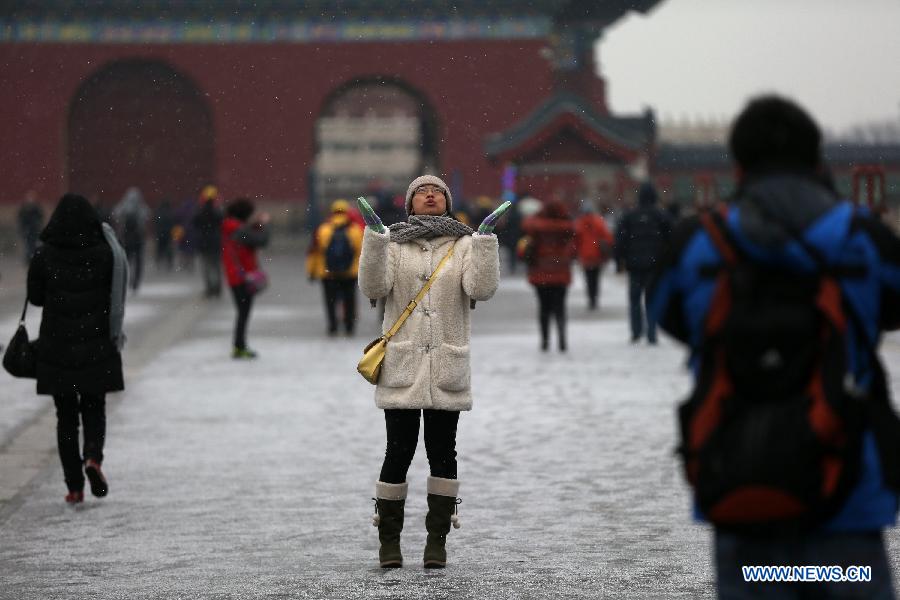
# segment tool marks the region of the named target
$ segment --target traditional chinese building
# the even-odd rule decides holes
[[[653,156],[652,172],[664,202],[677,204],[683,207],[707,206],[730,197],[735,190],[735,170],[725,143],[667,143],[662,140]],[[900,211],[900,144],[871,144],[828,142],[823,147],[824,158],[835,187],[843,197],[868,206],[877,212]]]
[[[630,10],[647,11],[660,0],[477,0],[441,1],[287,0],[198,2],[159,0],[144,2],[52,0],[9,0],[0,7],[0,128],[2,132],[0,202],[17,202],[30,188],[51,199],[68,189],[109,201],[117,200],[128,186],[138,185],[149,199],[193,197],[204,183],[216,182],[227,198],[241,193],[287,203],[362,193],[366,179],[377,177],[395,187],[424,170],[444,175],[459,195],[500,194],[502,173],[515,164],[518,186],[542,195],[612,194],[634,170],[645,169],[655,139],[652,114],[617,116],[608,110],[604,79],[595,72],[594,44],[603,31]]]

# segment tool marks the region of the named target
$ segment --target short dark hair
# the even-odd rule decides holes
[[[250,199],[241,197],[233,200],[226,206],[226,215],[237,219],[243,222],[246,222],[255,210],[255,205]]]
[[[821,131],[810,115],[796,103],[774,94],[754,98],[735,120],[729,139],[729,148],[739,167],[748,173],[772,170],[817,170],[821,164]]]

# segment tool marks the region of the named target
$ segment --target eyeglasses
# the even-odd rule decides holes
[[[422,195],[427,194],[430,192],[434,194],[439,194],[445,195],[445,191],[441,187],[434,185],[422,185],[415,189],[414,195]]]

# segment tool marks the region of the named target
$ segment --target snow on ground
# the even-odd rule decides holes
[[[195,281],[180,280],[178,281],[167,280],[142,282],[137,293],[130,293],[129,300],[129,306],[134,299],[149,300],[169,299],[181,297],[197,292],[199,288],[199,276],[198,274]]]
[[[143,332],[152,327],[159,318],[176,303],[198,293],[198,284],[192,281],[163,281],[151,280],[143,285],[138,294],[128,293],[124,326],[130,340],[127,349],[139,343]],[[0,398],[0,448],[24,425],[46,410],[52,403],[52,398],[45,396],[37,396],[35,392],[35,381],[26,379],[15,379],[2,372],[4,382]],[[43,308],[29,305],[26,316],[26,328],[31,339],[38,338]],[[11,337],[17,328],[21,312],[21,300],[15,311],[4,315],[0,322],[0,334]],[[15,291],[16,296],[25,296],[21,288]],[[5,338],[1,342],[5,348],[9,338]]]
[[[623,278],[606,277],[602,312],[587,313],[580,281],[570,293],[570,353],[539,353],[533,293],[521,279],[505,279],[496,298],[475,308],[472,347],[474,409],[460,418],[458,446],[462,528],[449,534],[450,565],[445,571],[425,572],[420,565],[424,536],[426,462],[422,442],[409,475],[410,491],[403,540],[406,568],[386,571],[377,568],[377,532],[371,525],[373,487],[384,451],[383,415],[374,407],[373,388],[354,372],[361,350],[377,328],[375,313],[361,302],[362,323],[357,338],[325,339],[319,288],[275,289],[264,295],[251,320],[250,341],[262,357],[253,363],[228,360],[232,306],[224,300],[140,373],[110,417],[105,467],[111,482],[111,496],[73,509],[62,503],[64,489],[58,464],[37,480],[22,506],[0,525],[0,562],[6,598],[37,599],[80,595],[107,598],[489,598],[712,597],[714,590],[709,554],[710,531],[689,521],[689,497],[674,453],[676,404],[689,388],[681,350],[664,338],[659,347],[628,344]]]
[[[0,375],[3,379],[2,393],[0,393],[0,438],[0,446],[19,427],[47,409],[52,400],[46,397],[38,397],[35,393],[35,384],[33,380],[12,378],[4,370]],[[7,344],[9,340],[17,330],[21,313],[21,301],[15,315],[6,315],[4,319],[0,320],[0,332],[4,337],[0,342],[5,350]],[[29,305],[26,317],[26,329],[31,339],[37,338],[41,318],[42,308]]]

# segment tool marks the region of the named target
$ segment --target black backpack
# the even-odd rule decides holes
[[[813,528],[838,511],[857,481],[865,412],[864,400],[853,388],[846,357],[849,313],[844,304],[836,272],[825,265],[820,255],[799,236],[793,236],[819,265],[814,274],[756,264],[738,249],[720,215],[709,213],[701,215],[701,223],[724,260],[724,266],[711,267],[705,275],[716,277],[715,289],[707,315],[695,390],[679,409],[682,458],[700,511],[715,526],[744,533],[763,534]]]
[[[355,254],[347,234],[347,225],[334,228],[331,239],[325,253],[325,258],[326,270],[332,274],[345,272],[351,268],[355,257]]]

